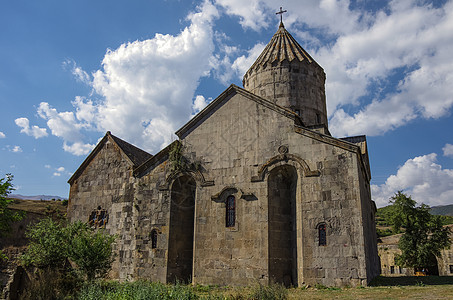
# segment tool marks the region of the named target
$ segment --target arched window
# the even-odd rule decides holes
[[[151,245],[152,249],[158,248],[157,247],[157,238],[158,234],[156,229],[153,229],[151,232]]]
[[[88,225],[95,228],[105,227],[108,221],[108,217],[109,217],[107,210],[101,208],[101,206],[98,206],[97,209],[93,210],[90,215],[88,222]]]
[[[235,225],[235,197],[231,195],[227,197],[226,202],[226,227],[234,227]]]
[[[326,225],[324,224],[320,224],[318,227],[318,232],[319,246],[325,246],[326,244]]]

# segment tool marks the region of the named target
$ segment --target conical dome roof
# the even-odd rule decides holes
[[[281,62],[285,60],[291,62],[295,59],[300,61],[307,60],[309,63],[314,62],[313,58],[307,53],[284,27],[283,23],[280,23],[279,29],[273,36],[263,51],[249,70],[256,68],[257,66],[271,63],[276,62]]]
[[[243,78],[243,84],[244,88],[252,93],[293,111],[300,116],[305,126],[324,126],[327,130],[327,115],[325,93],[325,74],[323,69],[299,44],[284,27],[281,21],[279,28],[260,55],[246,73]]]

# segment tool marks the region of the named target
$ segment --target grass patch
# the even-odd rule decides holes
[[[342,288],[319,285],[312,287],[290,288],[288,289],[280,285],[272,285],[268,286],[259,284],[245,287],[234,287],[207,285],[164,284],[155,282],[141,281],[120,283],[115,281],[96,281],[84,284],[77,294],[61,295],[52,290],[50,284],[44,284],[31,295],[36,299],[50,299],[49,295],[54,299],[109,300],[163,299],[168,300],[173,299],[190,300],[195,299],[218,300],[251,300],[320,299],[453,299],[453,277],[425,276],[427,277],[378,277],[373,282],[373,286],[365,287],[348,287]]]
[[[176,299],[184,300],[199,299],[193,288],[193,287],[181,284],[167,285],[161,283],[141,281],[121,283],[109,281],[98,281],[84,286],[79,294],[78,299],[83,300],[112,300],[159,299],[163,299],[167,300]]]

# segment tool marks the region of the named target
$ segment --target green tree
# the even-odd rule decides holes
[[[14,212],[7,207],[15,200],[6,198],[10,194],[12,190],[14,190],[12,182],[14,176],[10,174],[6,174],[5,178],[0,178],[0,236],[5,234],[10,230],[10,226],[12,222],[17,221],[23,218],[23,214],[18,212]]]
[[[103,230],[94,231],[85,224],[84,224],[84,229],[79,231],[75,238],[71,242],[69,252],[70,250],[69,256],[71,260],[75,262],[80,271],[85,275],[88,280],[92,280],[96,278],[105,277],[105,276],[111,268],[113,260],[112,249],[112,245],[115,240],[115,236],[109,235]]]
[[[69,239],[68,232],[69,231],[64,225],[49,218],[45,218],[36,224],[27,229],[26,236],[29,240],[29,246],[22,258],[26,265],[30,264],[43,269],[46,268],[57,268],[55,269],[63,268],[66,263],[69,256],[68,243]]]
[[[30,241],[28,249],[22,257],[23,262],[27,265],[33,265],[43,269],[49,268],[64,271],[69,268],[67,262],[71,262],[75,263],[75,270],[90,280],[99,277],[105,276],[110,269],[113,259],[112,245],[116,237],[101,231],[97,231],[91,228],[85,223],[79,221],[71,224],[64,224],[55,221],[50,218],[46,218],[28,229],[26,234]]]
[[[436,262],[432,260],[441,255],[441,250],[450,246],[450,232],[448,227],[443,227],[441,217],[429,214],[429,206],[424,204],[416,207],[416,201],[399,190],[391,199],[394,208],[391,217],[394,232],[404,229],[404,232],[401,237],[399,243],[399,248],[403,253],[395,258],[397,265],[404,267],[412,267],[417,269],[434,265]]]
[[[19,212],[15,212],[8,208],[8,207],[14,200],[6,198],[10,194],[12,190],[14,190],[12,182],[14,176],[10,174],[6,174],[5,178],[0,178],[0,237],[6,235],[10,231],[11,227],[10,227],[12,222],[21,220],[24,216],[24,214]],[[6,259],[6,257],[0,250],[0,259]]]

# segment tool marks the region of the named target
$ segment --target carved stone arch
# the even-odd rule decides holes
[[[167,282],[190,282],[193,275],[194,230],[196,198],[198,182],[197,184],[197,178],[188,172],[181,172],[174,174],[174,177],[167,181],[169,189],[170,201],[170,215],[168,229],[167,276]]]
[[[200,170],[195,170],[197,171],[180,171],[172,173],[166,178],[165,182],[164,182],[157,188],[161,191],[169,190],[175,180],[180,177],[187,175],[193,178],[197,184],[198,185],[203,187],[206,186],[213,186],[215,181],[211,180],[206,180],[203,174]]]
[[[329,227],[327,223],[325,222],[321,222],[316,225],[317,235],[317,242],[318,246],[326,246],[327,244],[327,228]]]
[[[318,228],[322,225],[324,225],[329,228],[331,227],[329,223],[325,221],[320,221],[322,222],[318,222],[315,227],[315,229],[320,229]]]
[[[216,194],[211,196],[211,200],[212,200],[215,202],[224,202],[227,196],[230,195],[234,195],[239,199],[241,198],[243,194],[241,189],[239,189],[233,186],[225,186],[221,191]]]
[[[268,173],[269,174],[270,170],[276,167],[284,165],[290,165],[294,166],[297,170],[302,169],[304,177],[310,177],[319,176],[320,172],[317,170],[311,170],[306,161],[299,157],[293,154],[285,153],[284,154],[280,154],[273,157],[260,167],[256,176],[252,176],[251,181],[256,182],[263,181]]]

